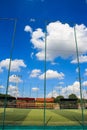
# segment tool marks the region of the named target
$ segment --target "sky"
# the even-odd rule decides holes
[[[74,32],[74,28],[75,26],[78,47],[81,77],[81,84],[82,94],[84,98],[87,98],[87,40],[87,0],[75,0],[77,1],[69,0],[0,0],[0,93],[6,93],[8,70],[11,49],[12,45],[12,41],[14,26],[15,19],[17,19],[16,29],[14,42],[14,46],[12,54],[11,66],[9,80],[8,94],[17,97],[44,97],[44,75],[45,71],[44,67],[45,59],[45,39],[46,41],[46,97],[57,97],[58,95],[62,95],[67,98],[69,94],[73,93],[80,97],[80,89],[78,77],[78,66],[76,54],[76,48]],[[7,18],[9,19],[2,19]]]

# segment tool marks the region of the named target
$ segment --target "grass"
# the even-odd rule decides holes
[[[6,110],[6,115],[5,124],[8,125],[27,125],[25,126],[31,125],[29,126],[38,125],[36,126],[41,125],[39,126],[43,125],[43,121],[44,113],[43,109],[19,109],[13,108],[9,108],[7,109]],[[46,112],[46,125],[48,126],[53,125],[54,127],[54,125],[58,126],[77,125],[82,125],[81,116],[81,110],[72,110],[74,109],[67,110],[63,109],[65,110],[51,110],[47,109]],[[0,109],[0,124],[2,125],[3,114],[3,110],[1,107]],[[84,110],[84,113],[85,125],[87,125],[87,110]]]

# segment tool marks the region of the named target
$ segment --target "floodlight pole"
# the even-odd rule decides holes
[[[23,80],[22,92],[22,97],[24,97],[24,82]]]
[[[78,76],[80,88],[80,94],[81,102],[80,102],[82,113],[82,122],[83,130],[84,130],[84,111],[83,107],[82,94],[82,90],[81,81],[81,77],[80,66],[79,57],[78,44],[77,43],[76,30],[74,25],[74,34],[76,47],[76,52],[77,58],[78,72]]]
[[[29,92],[30,99],[32,97],[31,93],[32,95],[31,87],[32,89],[32,85],[31,82],[29,87],[30,91],[30,94]]]
[[[12,39],[12,42],[10,54],[10,58],[8,71],[7,80],[6,90],[6,94],[4,104],[4,110],[3,119],[2,130],[4,130],[5,121],[6,115],[6,111],[7,101],[7,97],[9,84],[9,78],[10,74],[11,64],[12,57],[14,46],[14,42],[16,29],[17,19],[1,18],[3,19],[1,19],[0,17],[0,20],[14,20],[14,27]]]
[[[16,86],[18,88],[18,91],[19,91],[18,85],[19,85],[19,81],[16,83]],[[17,78],[22,78],[22,75],[16,75],[17,76]],[[16,97],[18,97],[16,96]],[[16,99],[17,99],[17,98]]]
[[[46,63],[47,55],[46,57],[47,47],[47,37],[46,28],[46,24],[45,27],[45,51],[44,64],[44,129],[46,125]]]

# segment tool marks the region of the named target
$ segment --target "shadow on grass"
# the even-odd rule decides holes
[[[53,113],[57,113],[56,114],[68,119],[71,121],[74,121],[78,123],[76,124],[82,125],[82,117],[81,113],[76,112],[68,110],[55,110],[57,111],[52,111]],[[85,114],[84,116],[85,118],[86,116],[85,121],[87,121],[87,114]]]
[[[77,117],[72,117],[82,126],[83,126],[87,125],[85,122],[85,118],[84,117],[84,121],[79,121]],[[82,118],[81,117],[81,119],[82,119]],[[83,125],[83,123],[84,123],[84,124]]]
[[[80,126],[84,125],[82,123],[82,121],[78,120],[78,118],[74,116],[73,115],[73,119],[78,122],[78,124],[82,125]]]
[[[51,119],[53,117],[51,116],[50,116],[46,123],[46,127],[47,125]]]
[[[10,124],[8,125],[16,124],[21,125],[21,124],[25,119],[27,116],[31,111],[32,110],[26,109],[13,109],[13,112],[12,109],[6,112],[5,120],[5,124]],[[0,113],[0,124],[2,124],[3,118],[3,114],[5,113]]]

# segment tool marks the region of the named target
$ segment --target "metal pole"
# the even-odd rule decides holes
[[[83,109],[84,111],[83,106],[82,96],[82,92],[81,79],[81,75],[80,68],[79,55],[77,41],[76,32],[75,25],[74,28],[74,34],[76,47],[77,60],[78,70],[78,75],[80,88],[80,94],[81,102],[80,102],[82,113],[82,122],[83,130],[84,130],[84,113]]]
[[[44,128],[46,124],[46,58],[47,60],[46,54],[47,48],[46,47],[47,47],[46,43],[47,41],[47,37],[46,30],[45,29],[45,55],[44,59],[45,57],[44,62]],[[46,25],[45,28],[46,29]]]
[[[31,90],[32,86],[31,82],[29,88],[30,86],[29,90],[30,88],[30,94],[29,92],[30,99],[32,97],[31,92],[32,94]]]
[[[9,78],[10,74],[11,64],[12,57],[14,46],[14,42],[16,29],[17,19],[10,19],[13,20],[14,20],[14,29],[12,39],[12,44],[10,54],[10,58],[8,72],[7,81],[6,90],[6,94],[4,104],[4,110],[3,119],[3,123],[2,130],[4,130],[5,121],[6,115],[6,111],[7,101],[7,97],[9,84]],[[8,18],[6,19],[2,19],[5,20],[9,20]]]

